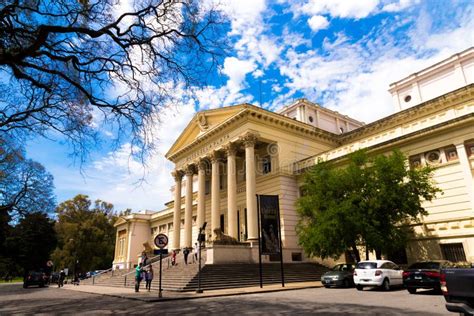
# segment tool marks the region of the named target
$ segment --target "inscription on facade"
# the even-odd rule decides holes
[[[209,153],[209,152],[226,143],[229,141],[230,137],[229,135],[226,135],[216,140],[205,145],[205,146],[198,150],[192,153],[185,158],[185,162],[188,163],[195,160],[200,157],[204,156]]]

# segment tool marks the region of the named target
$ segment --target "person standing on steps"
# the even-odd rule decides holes
[[[199,247],[198,243],[195,243],[195,245],[193,253],[194,255],[193,262],[197,262],[198,261],[198,257]]]
[[[189,250],[188,248],[184,248],[183,250],[184,260],[185,264],[187,265],[188,260]]]
[[[135,292],[139,292],[140,284],[140,283],[142,279],[142,265],[141,263],[136,267],[135,272]]]
[[[146,288],[150,293],[151,288],[151,284],[154,276],[154,272],[151,264],[146,271],[145,279],[146,283]]]
[[[174,249],[171,256],[171,260],[172,266],[175,266],[176,264],[176,252]]]

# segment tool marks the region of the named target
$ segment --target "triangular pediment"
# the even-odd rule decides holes
[[[116,227],[122,224],[127,223],[127,220],[122,217],[119,217],[115,223],[114,226]]]
[[[189,123],[166,154],[166,157],[169,157],[183,148],[192,143],[197,139],[212,130],[217,126],[226,121],[245,109],[246,105],[238,105],[198,112]]]

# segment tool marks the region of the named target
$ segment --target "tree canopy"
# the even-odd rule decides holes
[[[300,243],[308,254],[317,256],[337,258],[347,250],[351,250],[356,254],[356,259],[361,260],[357,245],[364,245],[367,250],[375,251],[378,258],[384,253],[390,253],[405,246],[410,232],[405,224],[418,220],[419,215],[428,214],[422,205],[422,201],[431,201],[440,190],[435,185],[432,180],[433,169],[429,166],[409,169],[406,165],[406,157],[397,149],[390,155],[380,155],[370,158],[365,151],[358,151],[348,156],[348,164],[344,167],[337,166],[333,163],[321,161],[305,174],[302,189],[302,196],[297,203],[297,208],[300,218],[297,228]]]
[[[130,7],[122,6],[115,0],[7,0],[0,3],[0,79],[0,132],[15,134],[43,135],[48,131],[63,133],[82,152],[95,138],[95,125],[100,121],[112,123],[123,132],[117,132],[118,138],[125,130],[133,136],[132,144],[144,149],[150,144],[148,125],[158,123],[160,110],[176,96],[176,89],[183,85],[191,86],[201,83],[214,67],[223,47],[224,39],[215,32],[221,26],[219,14],[211,8],[205,8],[200,1],[186,0],[135,0]]]
[[[4,268],[8,271],[12,274],[28,270],[35,270],[46,267],[46,263],[50,258],[51,253],[56,246],[56,234],[54,228],[54,220],[50,219],[47,214],[40,212],[27,213],[12,229],[5,242],[6,252],[9,256],[3,257],[9,261],[9,266]]]
[[[77,260],[76,269],[77,272],[85,272],[98,269],[106,269],[111,267],[113,259],[115,244],[115,229],[113,225],[116,221],[116,217],[113,212],[113,205],[97,199],[93,204],[88,196],[79,194],[70,200],[60,203],[56,210],[57,214],[57,222],[55,227],[58,238],[58,246],[53,253],[52,257],[56,267],[63,268],[69,267],[73,271],[75,258]]]
[[[55,200],[53,178],[51,174],[47,172],[43,166],[39,163],[30,159],[25,158],[23,149],[7,138],[0,138],[0,214],[10,220],[12,216],[23,215],[29,212],[43,212],[50,213],[54,211],[56,201]]]

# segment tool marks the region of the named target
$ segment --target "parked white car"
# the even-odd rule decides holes
[[[391,261],[385,260],[370,260],[359,262],[356,266],[353,277],[357,290],[362,290],[366,286],[372,287],[376,286],[380,287],[384,290],[388,291],[392,285],[396,285],[401,286],[403,283],[403,270]]]

